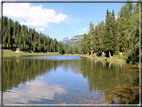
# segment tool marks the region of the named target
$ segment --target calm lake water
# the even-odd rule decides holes
[[[3,73],[3,104],[117,104],[119,100],[130,100],[134,95],[134,94],[138,92],[138,88],[135,82],[139,76],[139,69],[136,67],[130,65],[107,62],[103,62],[88,58],[83,58],[79,56],[65,56],[59,55],[54,56],[54,55],[49,56],[42,55],[44,56],[37,56],[19,57],[3,58],[3,69],[2,67]],[[132,90],[128,92],[126,89]],[[124,96],[120,96],[121,93]]]

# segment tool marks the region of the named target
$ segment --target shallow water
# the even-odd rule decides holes
[[[139,73],[138,68],[134,69],[126,64],[121,65],[116,63],[108,62],[103,62],[92,59],[86,58],[82,58],[79,56],[69,56],[55,55],[57,56],[52,55],[48,56],[44,55],[42,56],[37,56],[19,57],[3,58],[3,104],[105,104],[107,103],[112,104],[117,104],[117,94],[116,94],[120,87],[130,84],[139,77]]]

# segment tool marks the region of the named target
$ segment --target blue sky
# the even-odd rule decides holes
[[[45,34],[54,39],[55,37],[58,41],[61,40],[65,37],[68,37],[70,40],[73,36],[78,35],[79,35],[90,32],[89,31],[89,24],[91,21],[94,25],[95,26],[100,22],[103,20],[105,23],[106,12],[107,8],[109,11],[113,11],[111,10],[114,9],[115,16],[117,15],[124,3],[21,3],[23,4],[17,3],[4,3],[3,8],[3,15],[8,17],[15,21],[17,20],[21,24],[27,25],[27,26],[31,28],[35,28],[37,32],[40,32]]]

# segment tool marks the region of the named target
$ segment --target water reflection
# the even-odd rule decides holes
[[[120,65],[120,69],[122,72],[122,65]]]
[[[50,55],[50,57],[46,55],[41,55],[43,56],[28,56],[30,57],[27,56],[19,57],[19,59],[34,59],[47,60],[57,60],[55,61],[60,60],[67,60],[80,59],[80,56],[71,56],[57,55]],[[15,59],[14,56],[13,58]]]
[[[106,63],[107,62],[102,62],[103,68],[105,67]]]
[[[111,68],[112,62],[110,62],[109,65],[109,70]]]
[[[105,62],[97,61],[93,59],[85,58],[81,58],[81,60],[79,56],[57,56],[56,59],[58,60],[51,60],[52,56],[43,56],[39,56],[35,59],[35,57],[31,57],[7,58],[3,58],[3,90],[4,92],[3,97],[4,103],[42,103],[54,103],[59,104],[63,103],[74,104],[95,104],[112,103],[112,102],[116,103],[116,91],[117,91],[122,89],[117,88],[126,85],[124,84],[129,84],[139,77],[139,72],[133,72],[134,70],[129,67],[125,64],[120,64],[109,62]],[[65,60],[60,60],[63,58]],[[22,99],[17,99],[20,97]]]
[[[18,88],[13,88],[10,90],[6,90],[9,92],[4,92],[3,98],[4,104],[10,104],[19,103],[23,104],[23,103],[27,104],[31,102],[29,101],[40,101],[42,99],[47,99],[54,100],[55,93],[56,94],[60,95],[67,92],[66,91],[66,90],[62,88],[58,85],[48,85],[48,83],[43,80],[41,76],[39,79],[39,77],[34,80],[35,81],[30,81],[25,83],[25,87],[21,87],[21,88],[19,87],[23,85],[21,84],[19,84]]]
[[[95,65],[94,63],[95,61],[91,59],[90,60],[86,60],[85,58],[81,61],[86,63],[81,63],[82,68],[81,70],[84,78],[88,77],[89,91],[97,91],[101,94],[103,92],[104,92],[105,98],[105,102],[110,104],[113,101],[115,101],[114,97],[115,97],[114,93],[115,93],[117,89],[118,92],[118,86],[123,86],[124,84],[128,84],[133,82],[133,81],[139,77],[139,72],[133,72],[132,73],[131,68],[127,67],[127,65],[126,64],[122,65],[117,64],[110,62],[100,62],[98,61]],[[117,68],[119,67],[121,67],[119,71]]]

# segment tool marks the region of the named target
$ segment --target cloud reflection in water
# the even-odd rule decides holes
[[[45,83],[41,77],[40,79],[28,82],[26,82],[26,86],[22,89],[16,88],[12,88],[11,90],[7,90],[11,92],[4,92],[3,95],[3,103],[6,104],[10,104],[23,103],[28,104],[30,100],[31,101],[39,101],[43,98],[44,99],[54,100],[55,93],[59,95],[63,94],[61,93],[66,93],[66,90],[62,88],[58,85],[48,85],[46,82]]]

